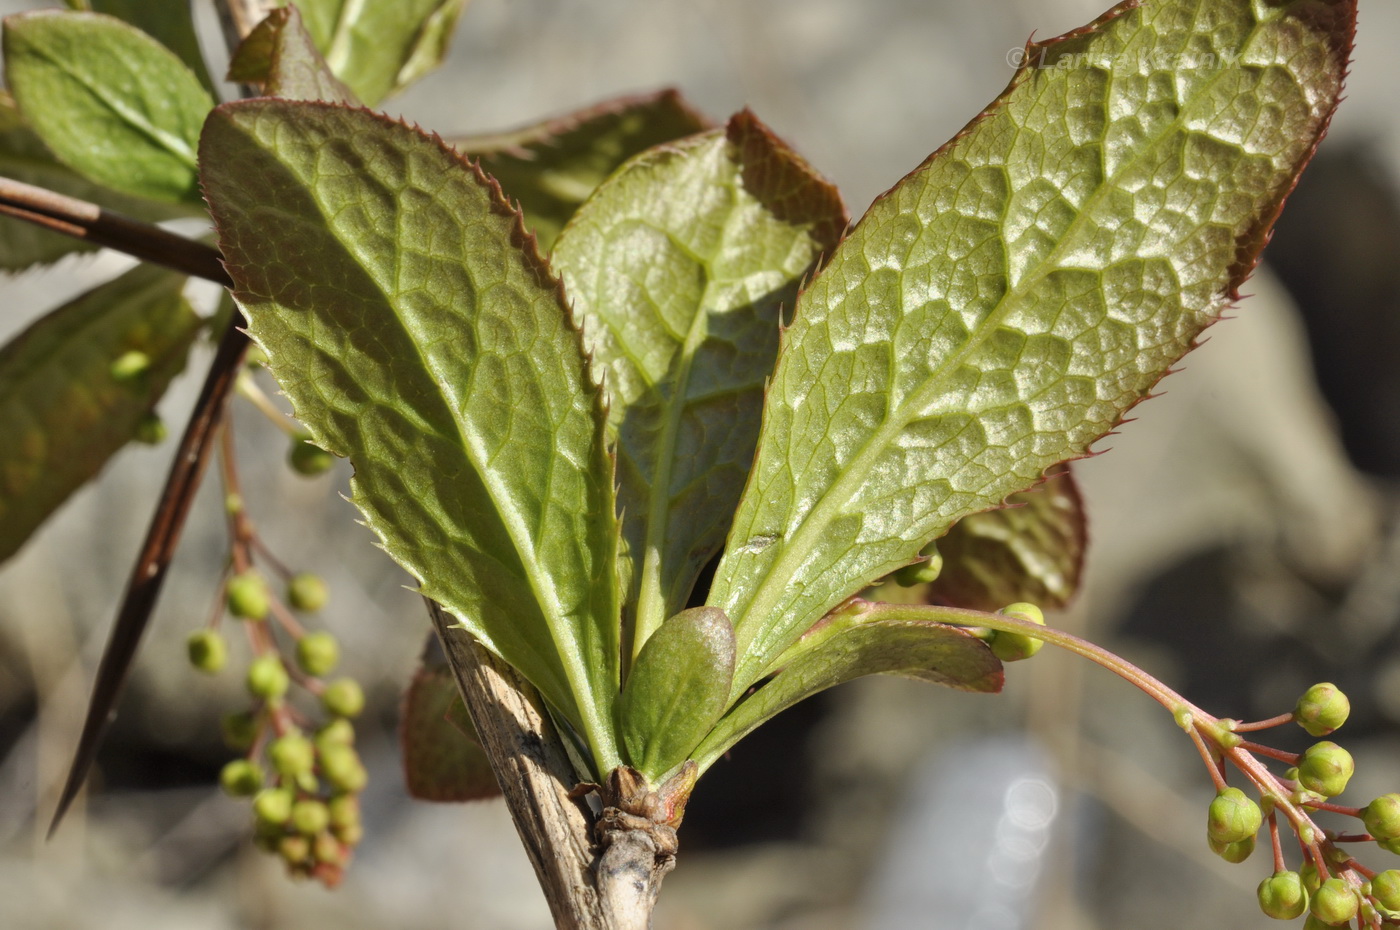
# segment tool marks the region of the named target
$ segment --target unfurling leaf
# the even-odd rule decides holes
[[[0,350],[0,434],[7,438],[0,445],[0,561],[14,554],[35,529],[76,490],[100,471],[105,462],[135,436],[138,426],[185,364],[186,352],[203,324],[182,296],[184,276],[152,266],[140,266],[45,315]],[[140,354],[146,363],[138,368],[117,363]]]
[[[196,177],[196,151],[201,125],[214,102],[195,76],[175,54],[143,32],[115,18],[101,14],[58,11],[34,11],[4,19],[5,77],[27,123],[61,161],[88,179],[123,192],[174,203],[200,203]]]
[[[333,74],[308,33],[295,5],[271,11],[236,49],[229,66],[228,77],[230,81],[260,85],[265,95],[296,99],[352,104],[358,102],[352,91]]]
[[[553,260],[584,328],[587,347],[605,375],[610,403],[609,427],[617,447],[624,544],[630,578],[627,614],[635,617],[633,656],[661,622],[683,608],[701,569],[721,547],[752,461],[762,412],[764,386],[777,354],[781,307],[793,305],[799,281],[836,242],[846,221],[838,193],[746,111],[727,127],[657,147],[629,162],[582,207],[557,244]]]
[[[318,446],[352,459],[354,499],[391,555],[423,583],[423,592],[449,609],[484,645],[522,672],[587,740],[603,773],[619,762],[611,705],[620,687],[616,551],[618,536],[611,464],[604,442],[605,415],[559,287],[496,185],[438,140],[376,114],[325,104],[266,99],[223,105],[210,117],[201,144],[202,178],[240,305],[275,374]]]
[[[773,660],[829,610],[871,582],[907,564],[962,516],[997,506],[1111,430],[1237,295],[1292,184],[1321,136],[1338,99],[1354,29],[1355,4],[1342,0],[1149,0],[1121,4],[1090,27],[1028,49],[1027,63],[992,107],[874,205],[800,299],[768,395],[758,455],[708,601],[731,616],[740,646],[734,696],[766,673]]]
[[[406,785],[411,796],[426,801],[467,801],[494,797],[500,794],[500,788],[463,705],[453,676],[446,664],[425,662],[416,671],[405,693],[401,709],[400,736]]]
[[[549,252],[563,227],[592,192],[630,158],[654,146],[680,139],[711,128],[711,123],[695,112],[673,89],[649,96],[621,98],[568,116],[512,132],[449,140],[461,153],[479,159],[482,167],[500,182],[507,196],[519,202],[528,226],[535,232],[544,251]]]
[[[714,608],[702,607],[681,611],[661,625],[643,647],[629,675],[620,700],[620,733],[631,764],[656,784],[684,761],[725,711],[735,660],[733,629],[723,612]]]

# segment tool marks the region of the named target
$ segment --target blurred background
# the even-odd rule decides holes
[[[1252,719],[1288,711],[1307,684],[1331,679],[1350,695],[1355,711],[1342,735],[1359,771],[1343,800],[1357,805],[1400,786],[1400,118],[1399,5],[1363,0],[1356,62],[1334,130],[1289,206],[1249,298],[1127,427],[1078,468],[1092,520],[1087,581],[1074,610],[1049,620],[1117,649],[1216,714]],[[281,559],[328,578],[333,602],[323,616],[371,697],[360,742],[371,772],[362,849],[339,891],[286,881],[277,861],[250,848],[248,808],[213,788],[224,761],[218,717],[244,705],[239,676],[201,677],[184,662],[184,637],[205,619],[227,549],[216,482],[205,487],[91,787],[52,841],[43,838],[76,736],[93,671],[173,445],[126,450],[0,572],[0,927],[30,928],[543,930],[548,911],[501,804],[429,805],[408,799],[399,769],[395,728],[399,696],[429,627],[420,604],[341,498],[349,469],[305,480],[284,467],[285,437],[242,404],[235,412],[249,510]],[[1113,677],[1052,649],[1010,671],[1003,696],[969,696],[897,679],[856,681],[799,706],[743,743],[705,778],[686,817],[679,868],[664,883],[657,930],[1090,930],[1094,928],[1265,927],[1252,890],[1270,869],[1265,851],[1231,867],[1207,851],[1202,826],[1211,787],[1192,745],[1157,706]],[[511,128],[620,94],[673,85],[715,119],[747,104],[840,186],[854,215],[975,115],[1011,77],[1008,55],[1030,35],[1053,36],[1097,16],[1107,0],[591,0],[473,0],[445,68],[386,107],[443,134]],[[0,338],[125,263],[107,254],[0,281]],[[173,429],[187,414],[209,355],[203,352],[161,407]],[[1283,730],[1273,741],[1300,750],[1308,737]],[[216,25],[206,15],[206,45],[221,59]]]

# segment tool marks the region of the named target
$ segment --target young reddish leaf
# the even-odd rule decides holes
[[[1339,98],[1355,25],[1355,0],[1135,0],[1121,4],[1088,28],[1027,49],[1027,62],[991,109],[874,204],[801,298],[770,388],[758,456],[708,601],[730,615],[740,643],[736,698],[800,635],[843,599],[916,558],[920,550],[965,515],[995,507],[1110,431],[1237,296],[1287,195],[1323,133]]]
[[[182,296],[185,276],[144,264],[47,314],[0,350],[0,434],[7,438],[0,445],[0,561],[10,557],[60,504],[99,472],[108,459],[135,437],[138,424],[163,394],[171,379],[184,368],[187,351],[203,323]]]
[[[710,122],[696,112],[672,89],[654,95],[616,99],[570,115],[508,133],[450,139],[460,152],[480,160],[482,168],[498,180],[508,196],[518,201],[544,252],[549,252],[563,227],[594,190],[628,159],[646,150],[711,128]]]
[[[265,95],[296,99],[352,104],[358,102],[352,91],[333,74],[309,35],[295,6],[287,6],[270,12],[237,48],[230,62],[227,77],[229,81],[260,85]]]
[[[445,664],[424,662],[416,671],[405,693],[401,708],[400,737],[405,778],[409,793],[420,800],[444,802],[477,800],[499,796],[500,788],[463,705],[451,670]]]

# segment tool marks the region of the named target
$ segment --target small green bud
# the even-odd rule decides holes
[[[1228,787],[1221,790],[1208,807],[1207,837],[1215,844],[1223,845],[1235,843],[1254,837],[1262,825],[1262,813],[1258,805],[1238,788]]]
[[[1043,646],[1043,641],[1023,634],[997,631],[989,643],[992,652],[1003,662],[1019,661],[1035,655]],[[1043,626],[1045,623],[1042,611],[1034,604],[1019,602],[1000,609],[998,613]]]
[[[293,792],[289,789],[279,788],[265,788],[256,795],[253,801],[253,808],[255,816],[260,823],[272,826],[285,824],[291,817],[294,801]]]
[[[244,508],[244,501],[240,494],[230,492],[225,496],[224,505],[226,514],[232,516],[241,512]]]
[[[1355,890],[1340,878],[1331,878],[1324,882],[1311,900],[1309,908],[1312,915],[1325,924],[1335,926],[1349,921],[1356,916],[1359,909],[1359,901]]]
[[[248,759],[239,759],[228,762],[222,769],[220,775],[220,785],[224,792],[233,797],[248,797],[254,795],[262,788],[264,773],[260,766]]]
[[[1303,930],[1330,930],[1329,926],[1310,914],[1306,918],[1303,926]]]
[[[135,425],[133,437],[137,442],[146,445],[158,445],[168,437],[168,430],[162,418],[153,410],[142,415]]]
[[[323,706],[327,712],[338,717],[351,718],[358,716],[363,710],[365,702],[364,694],[358,682],[350,678],[340,678],[327,684],[321,696]]]
[[[1300,877],[1309,895],[1315,894],[1321,884],[1321,879],[1317,866],[1310,858],[1299,870]]]
[[[1377,841],[1377,845],[1381,848],[1396,855],[1400,855],[1400,838]]]
[[[288,456],[288,461],[293,470],[304,476],[317,476],[329,470],[334,465],[334,456],[312,443],[309,433],[299,433],[293,436]]]
[[[251,620],[263,620],[268,613],[270,600],[266,584],[262,576],[255,571],[251,570],[230,577],[226,587],[226,602],[229,613],[235,617]]]
[[[944,565],[944,559],[934,546],[929,546],[920,554],[924,557],[920,561],[897,570],[893,576],[896,583],[903,587],[911,587],[921,584],[928,584],[937,580],[941,573]]]
[[[310,740],[298,734],[288,734],[273,741],[268,750],[269,759],[277,772],[286,777],[294,779],[311,772],[314,768],[315,756],[314,748]]]
[[[249,692],[255,697],[267,700],[281,697],[287,690],[290,683],[289,676],[279,656],[272,654],[257,657],[250,665],[247,672],[246,683]]]
[[[295,575],[289,580],[287,594],[288,602],[294,609],[304,612],[315,612],[323,608],[328,600],[329,592],[325,581],[316,574],[303,572]]]
[[[257,735],[258,723],[257,718],[250,712],[238,712],[225,715],[221,721],[221,730],[225,744],[231,749],[238,751],[245,751],[251,747]]]
[[[361,815],[359,801],[355,795],[340,795],[331,799],[327,805],[331,827],[340,828],[361,824]]]
[[[192,633],[187,640],[187,652],[190,663],[197,669],[208,674],[215,674],[225,666],[227,658],[227,646],[225,640],[216,630],[204,629]]]
[[[318,631],[302,636],[296,643],[296,652],[297,662],[301,669],[309,675],[318,677],[326,675],[334,669],[339,660],[339,647],[335,637],[330,632]]]
[[[306,836],[313,836],[327,829],[330,823],[329,815],[326,805],[321,800],[307,799],[296,802],[292,809],[291,818],[292,827],[297,832]]]
[[[1289,920],[1299,918],[1308,908],[1309,894],[1299,873],[1291,871],[1280,871],[1260,883],[1257,893],[1259,904],[1264,914],[1274,919]]]
[[[130,350],[117,357],[109,367],[109,373],[115,381],[122,383],[134,382],[143,377],[151,368],[151,359],[146,353],[138,350]]]
[[[337,745],[353,745],[355,738],[354,726],[349,720],[342,718],[336,718],[319,729],[315,737],[316,747],[319,752],[325,752],[327,747]]]
[[[1350,704],[1346,695],[1332,683],[1326,682],[1311,686],[1298,701],[1294,713],[1296,722],[1313,737],[1326,736],[1343,725],[1349,716]]]
[[[308,861],[312,854],[312,844],[310,839],[305,836],[297,835],[284,835],[279,842],[277,851],[283,860],[290,866],[300,865]]]
[[[1354,772],[1354,762],[1351,755],[1343,748],[1328,740],[1314,744],[1305,751],[1298,767],[1298,782],[1304,788],[1326,797],[1333,797],[1342,793]]]
[[[1392,912],[1400,912],[1400,870],[1390,869],[1378,873],[1371,881],[1371,895],[1380,907]]]
[[[1257,842],[1253,835],[1245,839],[1231,843],[1221,843],[1209,838],[1210,849],[1226,861],[1233,864],[1243,863],[1253,852]]]
[[[357,822],[356,823],[333,827],[333,833],[345,846],[350,847],[357,846],[363,837],[363,827],[361,823]]]
[[[345,745],[330,746],[321,754],[320,763],[322,775],[333,788],[340,792],[355,793],[363,790],[367,782],[367,773],[357,753],[353,747]]]
[[[1400,838],[1400,794],[1390,793],[1375,799],[1362,810],[1362,820],[1369,834],[1378,841],[1387,841]]]
[[[342,866],[346,864],[349,857],[348,852],[344,845],[332,835],[327,833],[323,833],[315,837],[314,846],[314,857],[318,863],[334,866]]]

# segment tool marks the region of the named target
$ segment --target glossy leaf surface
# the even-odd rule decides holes
[[[813,630],[783,657],[783,668],[726,714],[693,755],[703,771],[748,733],[784,709],[827,688],[870,674],[889,674],[908,677],[966,691],[990,693],[1000,691],[1003,681],[1001,664],[985,643],[964,629],[939,623],[882,618],[880,605],[861,604],[838,613]]]
[[[273,11],[256,26],[235,52],[229,66],[228,79],[235,82],[259,85],[265,95],[296,99],[352,104],[358,102],[352,91],[333,74],[306,29],[296,6],[288,6]]]
[[[86,178],[122,192],[170,202],[199,204],[196,178],[196,151],[201,124],[214,103],[208,92],[178,57],[150,36],[119,20],[102,14],[38,10],[5,18],[4,49],[6,80],[28,124],[60,160]]]
[[[298,5],[308,30],[336,76],[346,83],[360,100],[371,106],[415,81],[440,64],[467,0],[397,0],[393,2],[364,2],[360,0],[299,0]]]
[[[112,455],[134,438],[139,420],[152,409],[173,377],[183,369],[188,348],[203,324],[181,295],[185,277],[153,266],[140,266],[44,316],[0,350],[0,434],[7,438],[0,445],[0,561],[14,554],[35,529],[76,490],[97,474]],[[145,370],[119,377],[112,364],[130,353],[141,353],[149,363]]]
[[[216,90],[208,77],[194,25],[191,0],[90,0],[87,7],[95,12],[107,14],[122,19],[151,36],[179,57],[211,94]]]
[[[615,565],[617,534],[611,464],[604,445],[604,413],[557,283],[496,186],[439,141],[376,114],[331,105],[267,99],[223,105],[209,119],[201,146],[202,177],[239,302],[296,412],[321,447],[352,458],[354,499],[390,554],[422,582],[423,592],[452,611],[488,648],[518,668],[588,740],[603,771],[617,763],[611,704],[619,688],[618,598]]]
[[[612,435],[616,437],[625,549],[630,563],[629,607],[637,612],[634,656],[652,630],[684,607],[701,567],[721,548],[751,464],[762,412],[764,384],[776,359],[781,307],[793,305],[799,281],[835,243],[846,222],[839,194],[746,111],[727,127],[655,148],[626,164],[581,209],[558,242],[553,259],[584,329],[587,348],[606,376]]]
[[[1355,3],[1344,0],[1148,0],[1122,4],[1085,30],[1027,49],[1027,63],[993,107],[876,203],[801,298],[770,390],[756,464],[709,599],[734,621],[741,649],[735,693],[751,684],[785,648],[842,599],[907,563],[959,518],[1000,504],[1111,430],[1237,295],[1287,194],[1318,140],[1338,99],[1354,27]]]
[[[732,626],[722,611],[707,606],[681,611],[661,625],[642,650],[627,679],[620,703],[620,732],[630,763],[656,784],[674,768],[682,763],[725,711],[735,660],[735,644]]]
[[[517,200],[544,250],[549,251],[566,223],[585,200],[628,159],[652,147],[689,136],[710,128],[709,122],[692,110],[677,92],[668,90],[651,96],[621,98],[569,116],[508,133],[450,140],[459,151],[479,160],[484,170],[497,179],[509,197]]]

